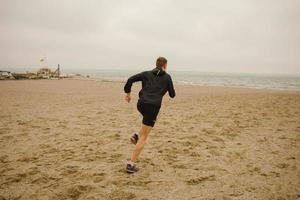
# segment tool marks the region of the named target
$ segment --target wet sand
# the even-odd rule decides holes
[[[82,80],[26,80],[22,81],[0,81],[0,199],[83,199],[217,199],[263,199],[300,199],[299,167],[300,115],[300,92],[262,90],[218,87],[182,86],[176,85],[177,97],[171,101],[166,95],[157,124],[150,135],[138,164],[141,170],[133,176],[124,172],[125,162],[134,147],[129,140],[130,135],[139,129],[141,118],[136,109],[137,92],[140,86],[136,85],[133,89],[133,101],[129,104],[124,101],[123,83]]]

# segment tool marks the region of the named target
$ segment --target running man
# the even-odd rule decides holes
[[[126,169],[127,173],[133,173],[139,170],[135,163],[137,160],[145,144],[147,138],[156,121],[157,116],[161,107],[162,99],[166,92],[168,91],[170,97],[173,98],[175,97],[175,92],[170,74],[166,73],[167,65],[167,59],[163,57],[159,57],[156,62],[156,68],[150,71],[146,71],[135,75],[129,78],[124,86],[124,90],[126,94],[125,99],[129,104],[131,97],[131,87],[134,82],[142,81],[142,88],[139,94],[139,99],[137,104],[137,108],[139,112],[143,115],[142,125],[138,135],[136,132],[131,138],[131,143],[135,144],[135,148],[130,159],[127,164]]]

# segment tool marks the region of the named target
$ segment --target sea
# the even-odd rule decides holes
[[[176,84],[197,85],[202,86],[221,86],[238,87],[249,88],[264,89],[287,90],[295,90],[300,91],[300,75],[273,74],[264,74],[230,73],[202,72],[198,71],[168,71],[169,74],[171,74],[173,81]],[[81,70],[79,73],[90,76],[92,78],[105,80],[109,80],[126,81],[127,78],[141,71],[137,70]]]
[[[240,73],[226,73],[212,72],[190,71],[168,71],[169,74],[171,74],[174,84],[198,85],[201,86],[223,86],[234,87],[251,88],[262,89],[285,90],[293,90],[300,91],[300,74],[262,74]],[[144,70],[140,70],[108,69],[65,69],[62,68],[62,72],[66,74],[80,74],[94,79],[101,80],[126,81],[128,77]],[[17,68],[14,70],[10,70],[8,71],[22,72],[35,70],[26,70]]]

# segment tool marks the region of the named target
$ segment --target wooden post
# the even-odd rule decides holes
[[[58,63],[58,79],[60,79],[60,65]]]

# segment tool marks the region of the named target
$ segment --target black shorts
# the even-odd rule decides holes
[[[143,124],[149,126],[153,127],[156,121],[156,119],[160,109],[160,106],[155,105],[151,104],[146,104],[139,101],[137,104],[137,108],[139,112],[143,115]]]

